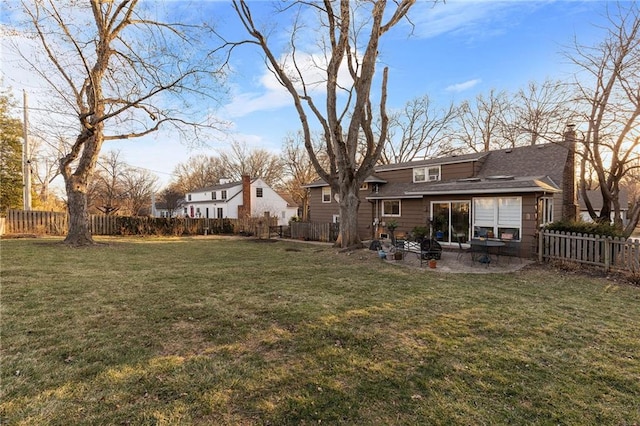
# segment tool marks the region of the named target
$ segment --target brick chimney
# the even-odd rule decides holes
[[[243,205],[238,207],[238,218],[251,217],[251,179],[249,175],[242,175],[242,195]]]
[[[563,144],[568,150],[567,157],[563,171],[562,196],[562,220],[576,220],[578,216],[578,207],[576,194],[575,171],[575,160],[576,138],[575,125],[571,124],[568,124],[564,136]]]

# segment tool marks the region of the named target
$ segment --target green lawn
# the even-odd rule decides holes
[[[1,240],[2,310],[0,425],[231,424],[352,424],[356,425],[421,424],[631,425],[640,423],[640,288],[537,266],[514,274],[463,275],[403,268],[386,263],[367,250],[347,255],[325,246],[289,242],[261,243],[248,239],[100,239],[107,244],[81,249],[66,248],[59,239]]]

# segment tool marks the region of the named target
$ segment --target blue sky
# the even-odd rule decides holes
[[[445,4],[418,2],[410,14],[414,26],[412,34],[408,25],[402,24],[386,35],[381,45],[378,72],[385,66],[389,66],[388,109],[401,108],[409,99],[426,95],[442,107],[487,93],[492,89],[514,92],[531,81],[542,82],[546,79],[567,79],[573,70],[560,53],[576,36],[581,44],[592,44],[602,38],[604,18],[607,2],[597,1],[449,1]],[[167,182],[175,166],[197,153],[214,155],[232,140],[244,141],[250,147],[256,147],[278,152],[286,135],[297,131],[300,126],[289,97],[275,82],[266,69],[260,52],[254,47],[244,47],[237,50],[231,60],[232,72],[229,77],[229,94],[217,114],[232,123],[229,136],[211,139],[206,147],[196,149],[182,144],[166,134],[160,133],[144,140],[111,142],[103,149],[120,149],[126,163],[155,171],[163,183]],[[223,1],[195,2],[199,5],[192,9],[194,3],[183,1],[170,1],[164,5],[174,18],[187,15],[210,16],[230,38],[242,36],[237,19],[233,14],[229,3]],[[17,67],[9,51],[3,47],[1,69],[5,86],[11,86],[20,98],[23,87],[38,97],[37,82],[34,76]],[[286,35],[287,22],[278,22],[268,2],[251,2],[255,19],[276,28],[272,36],[275,42]]]

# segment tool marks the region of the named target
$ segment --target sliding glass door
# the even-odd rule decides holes
[[[432,234],[438,241],[446,243],[457,243],[459,236],[463,242],[469,241],[470,211],[470,201],[444,201],[442,202],[431,202]]]

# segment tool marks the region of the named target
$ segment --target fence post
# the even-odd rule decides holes
[[[601,237],[601,242],[603,243],[604,251],[604,266],[605,272],[609,272],[609,271],[611,264],[611,253],[612,245],[610,239],[607,237]]]
[[[538,235],[538,260],[541,264],[542,263],[544,258],[544,245],[545,231],[543,230],[539,230]]]

